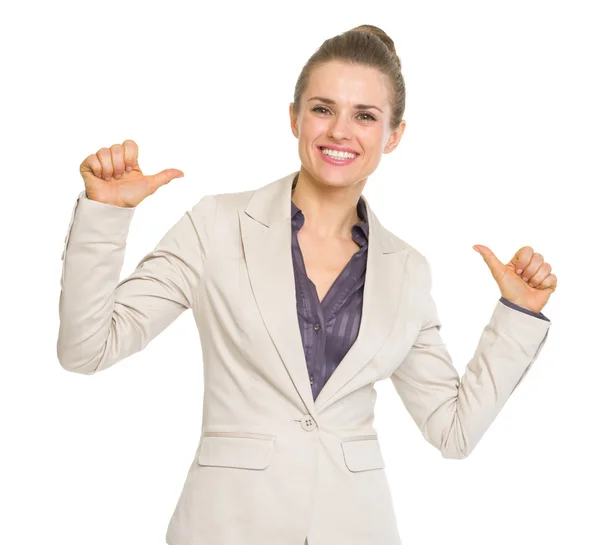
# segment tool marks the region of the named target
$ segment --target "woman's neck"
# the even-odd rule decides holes
[[[292,199],[294,203],[302,212],[305,218],[303,228],[320,238],[328,238],[333,237],[343,239],[352,239],[352,226],[361,221],[356,210],[366,179],[359,183],[344,187],[335,187],[315,181],[309,173],[302,169],[296,176],[292,189]]]

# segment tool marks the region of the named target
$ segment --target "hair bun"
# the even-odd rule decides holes
[[[363,24],[358,26],[351,29],[353,31],[358,31],[372,34],[376,36],[386,45],[390,52],[392,56],[397,61],[399,66],[401,67],[401,62],[396,52],[395,46],[393,40],[380,28],[376,26],[367,24]]]

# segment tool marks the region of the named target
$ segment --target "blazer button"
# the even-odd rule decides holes
[[[312,431],[316,428],[316,424],[313,419],[310,415],[305,415],[300,419],[301,427],[306,431]]]
[[[321,327],[319,323],[315,323],[313,326],[313,327],[315,331],[319,331]]]

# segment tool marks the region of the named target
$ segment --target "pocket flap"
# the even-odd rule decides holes
[[[345,461],[349,470],[354,472],[372,469],[383,469],[385,466],[378,439],[363,439],[357,440],[352,439],[345,440],[341,443]]]
[[[197,462],[201,465],[230,467],[252,469],[265,469],[270,463],[275,439],[261,439],[249,437],[223,436],[204,436],[201,442]]]

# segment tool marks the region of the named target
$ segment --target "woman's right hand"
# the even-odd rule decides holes
[[[130,208],[138,205],[143,199],[152,194],[160,187],[168,183],[174,178],[183,177],[184,173],[177,169],[166,169],[154,175],[144,175],[138,163],[138,146],[133,140],[127,139],[121,144],[115,144],[108,148],[101,148],[94,154],[89,155],[80,165],[80,172],[84,181],[87,198],[110,205]]]

